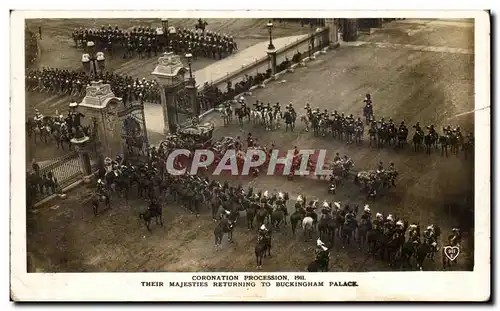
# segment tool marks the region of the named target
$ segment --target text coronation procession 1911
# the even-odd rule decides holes
[[[250,271],[249,256],[258,270],[323,272],[338,271],[470,269],[474,246],[462,233],[473,232],[473,167],[474,147],[473,120],[461,113],[473,109],[473,46],[473,24],[466,22],[378,19],[292,19],[220,21],[224,26],[218,29],[208,21],[165,20],[160,21],[116,21],[120,25],[91,29],[87,21],[72,34],[76,45],[57,47],[83,51],[83,71],[53,68],[27,69],[27,152],[33,160],[27,180],[28,206],[37,209],[28,222],[28,258],[37,258],[49,253],[61,260],[37,259],[46,271],[188,271]],[[246,274],[229,276],[199,276],[179,282],[143,281],[140,286],[206,287],[257,286],[295,287],[357,287],[357,281],[345,280],[314,281],[277,274],[261,275]],[[76,236],[75,257],[61,247],[55,232],[45,232],[44,228],[64,227],[45,206],[54,206],[65,211],[64,224],[72,223],[75,231],[60,230],[66,235]],[[171,174],[167,167],[169,155],[184,149],[191,153],[174,157],[171,165],[184,174]],[[61,103],[67,104],[74,95],[68,117],[51,111]],[[196,151],[209,150],[196,161],[208,163],[190,175]],[[313,173],[319,162],[328,175],[286,173],[304,168]],[[233,172],[214,173],[226,160],[235,164]],[[268,167],[288,152],[290,156],[264,177]],[[49,27],[50,22],[29,21],[33,27]],[[245,163],[263,160],[243,174]],[[437,40],[445,44],[463,44],[459,47],[434,46]],[[303,150],[313,150],[306,158],[301,155]],[[110,240],[119,244],[109,251]],[[44,47],[49,39],[37,39]],[[254,37],[267,38],[256,44]],[[55,37],[53,28],[46,35]]]

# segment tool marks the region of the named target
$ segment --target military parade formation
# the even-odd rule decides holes
[[[155,56],[167,49],[181,55],[183,55],[189,52],[195,57],[201,57],[217,59],[222,59],[232,54],[237,51],[238,47],[232,36],[226,34],[202,30],[197,27],[195,29],[177,28],[171,26],[165,29],[161,27],[154,28],[149,26],[143,26],[135,27],[130,30],[119,29],[118,26],[112,27],[110,24],[108,27],[102,26],[98,29],[90,29],[84,28],[74,29],[72,36],[76,47],[86,47],[89,41],[94,42],[98,49],[112,53],[119,50],[123,52],[123,58],[140,57],[150,57]],[[205,23],[200,19],[196,27]]]

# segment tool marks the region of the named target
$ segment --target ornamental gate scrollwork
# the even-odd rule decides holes
[[[192,118],[195,114],[192,105],[192,97],[191,99],[192,94],[186,88],[184,83],[178,90],[175,97],[175,109],[177,114],[176,119],[177,117],[177,123],[180,124],[184,123],[187,119]]]
[[[120,135],[122,139],[124,157],[133,158],[140,156],[146,156],[149,145],[145,120],[144,105],[140,103],[128,103],[123,110],[118,113],[121,122],[120,125]]]

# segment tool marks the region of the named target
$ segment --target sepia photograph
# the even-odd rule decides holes
[[[489,17],[486,11],[455,18],[449,14],[385,14],[365,12],[359,16],[332,12],[310,14],[270,12],[241,15],[192,12],[184,19],[182,12],[135,14],[123,12],[73,16],[61,11],[46,15],[41,11],[18,15],[18,38],[24,37],[23,54],[14,55],[23,68],[17,71],[16,108],[22,115],[11,116],[16,136],[23,137],[23,154],[15,153],[19,183],[10,185],[22,189],[24,200],[11,207],[19,213],[25,205],[24,251],[15,255],[26,263],[23,273],[31,275],[51,273],[150,272],[193,272],[193,277],[162,282],[146,276],[139,287],[254,287],[252,281],[273,280],[276,287],[315,287],[319,276],[330,275],[325,287],[359,287],[363,283],[352,278],[310,272],[441,272],[477,272],[478,233],[489,265],[489,192],[478,207],[478,174],[484,192],[489,190],[490,168],[489,53],[479,55],[487,66],[478,71],[478,32],[485,50],[489,50]],[[479,211],[485,224],[477,228]],[[479,174],[477,164],[487,165]],[[486,27],[478,30],[479,18]],[[302,273],[288,278],[286,273]]]

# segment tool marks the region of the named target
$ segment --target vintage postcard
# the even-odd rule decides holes
[[[14,301],[487,301],[490,296],[490,17],[487,11],[206,11],[13,11],[11,15],[11,161],[11,294]]]

